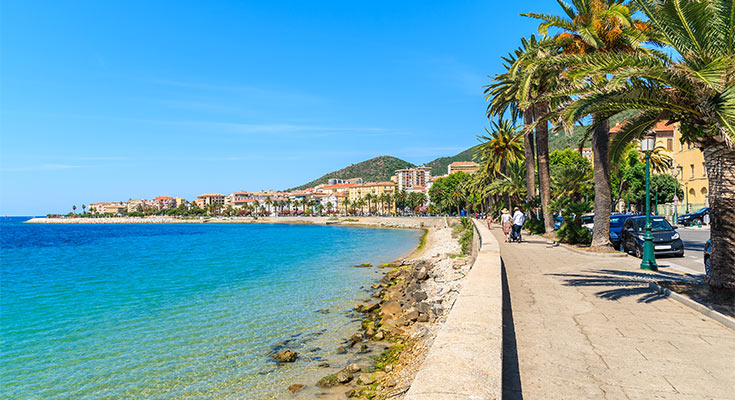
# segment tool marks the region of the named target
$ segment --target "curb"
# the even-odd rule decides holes
[[[564,248],[572,252],[579,254],[594,256],[601,257],[619,257],[617,258],[627,257],[628,255],[624,253],[598,253],[588,252],[583,250],[577,249],[562,243],[554,242],[559,246]]]
[[[677,293],[665,288],[664,288],[653,282],[649,282],[649,287],[657,292],[677,301],[686,306],[714,320],[731,329],[735,330],[735,319],[727,316],[721,313],[711,309],[697,302]]]

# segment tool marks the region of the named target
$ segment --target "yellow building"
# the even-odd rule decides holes
[[[392,195],[395,193],[396,183],[387,181],[389,182],[370,182],[359,185],[356,185],[349,188],[348,197],[349,201],[353,205],[361,199],[365,201],[365,205],[361,207],[361,211],[366,212],[376,212],[381,214],[388,213],[393,213],[396,211],[395,207],[395,203],[392,198],[389,202],[383,203],[378,200],[380,195],[387,194]],[[365,199],[368,194],[374,196],[370,203],[371,210],[368,210],[368,205]]]
[[[225,196],[221,194],[217,193],[204,193],[206,194],[199,195],[194,202],[199,208],[203,209],[210,205],[215,204],[219,205],[220,207],[224,206],[225,200]]]
[[[681,144],[681,134],[678,123],[670,124],[666,121],[660,121],[652,128],[656,134],[656,146],[664,148],[671,157],[674,166],[673,175],[675,175],[684,194],[684,198],[679,199],[679,213],[686,210],[688,201],[690,211],[703,207],[708,206],[708,197],[709,191],[707,174],[702,151],[697,147],[691,144]],[[620,124],[610,130],[611,136],[620,131]]]

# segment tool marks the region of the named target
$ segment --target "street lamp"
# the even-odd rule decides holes
[[[655,132],[650,132],[640,141],[641,151],[645,154],[646,168],[646,195],[645,214],[646,216],[643,255],[641,263],[641,269],[648,270],[657,270],[657,265],[655,259],[651,220],[650,211],[650,159],[651,153],[654,149],[655,145]]]

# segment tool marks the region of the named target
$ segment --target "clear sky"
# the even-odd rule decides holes
[[[537,22],[518,15],[526,11],[562,12],[555,1],[294,1],[50,1],[8,0],[0,5],[0,214],[5,215],[34,215],[69,212],[73,205],[170,195],[191,199],[204,192],[228,193],[238,190],[283,189],[305,183],[325,173],[378,155],[392,155],[417,164],[457,153],[477,143],[476,137],[487,125],[482,88],[501,67],[501,57],[518,46],[520,36],[536,33]]]

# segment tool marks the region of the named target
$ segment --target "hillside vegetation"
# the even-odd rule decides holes
[[[448,165],[453,162],[460,161],[474,161],[473,157],[478,146],[474,146],[456,155],[449,157],[441,157],[434,160],[424,165],[431,167],[431,172],[432,176],[441,176],[446,174]]]
[[[355,164],[339,170],[328,173],[312,181],[305,184],[288,190],[301,190],[321,184],[326,184],[330,178],[342,179],[361,178],[366,182],[389,181],[397,169],[414,167],[414,165],[404,160],[391,156],[383,155]]]

